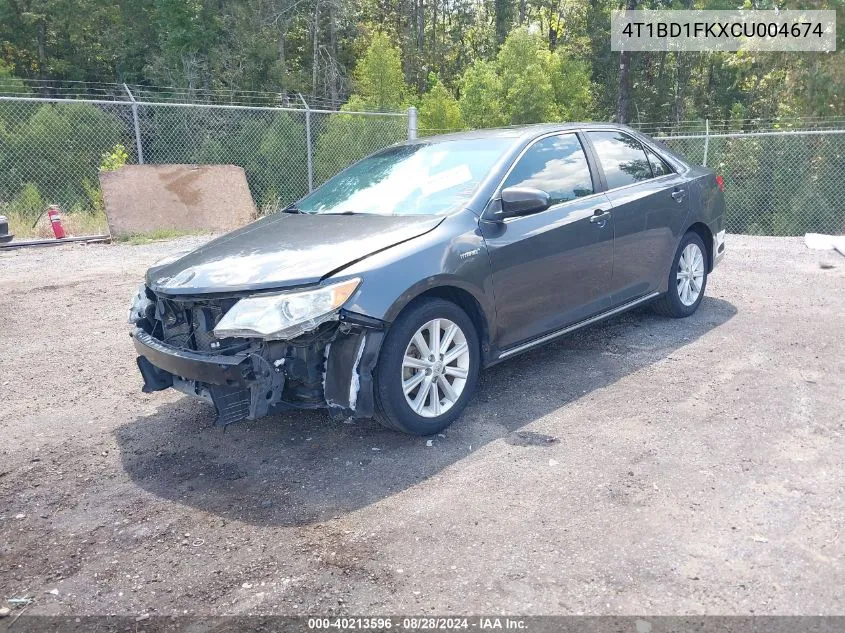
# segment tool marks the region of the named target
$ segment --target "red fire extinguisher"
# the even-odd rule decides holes
[[[56,239],[62,239],[66,237],[64,229],[61,220],[60,211],[58,205],[51,205],[48,210],[48,217],[54,234]]]

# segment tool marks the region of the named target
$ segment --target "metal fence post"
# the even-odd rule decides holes
[[[132,103],[132,111],[135,135],[138,161],[138,164],[144,164],[144,159],[139,122],[137,101],[128,87],[124,82],[123,86]]]
[[[417,110],[415,106],[410,106],[408,110],[408,140],[413,140],[417,139]]]
[[[705,120],[705,134],[704,149],[703,166],[706,167],[707,165],[708,154],[709,142],[709,118]]]
[[[310,108],[303,96],[299,92],[299,96],[305,108],[306,145],[307,159],[308,185],[309,193],[313,191],[313,166],[311,140]]]

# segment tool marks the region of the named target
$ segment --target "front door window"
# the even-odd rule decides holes
[[[549,194],[551,206],[557,204],[592,194],[594,189],[586,157],[576,134],[562,134],[541,139],[528,149],[505,180],[504,187],[519,186],[539,189]]]

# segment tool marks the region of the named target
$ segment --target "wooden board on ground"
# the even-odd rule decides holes
[[[116,171],[99,173],[109,227],[113,236],[137,235],[163,229],[170,229],[189,232],[196,231],[223,232],[242,226],[255,217],[256,212],[243,168],[232,165],[191,165],[170,164],[166,165],[127,165]]]

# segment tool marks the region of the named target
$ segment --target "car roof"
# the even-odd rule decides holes
[[[584,128],[600,129],[604,128],[611,129],[629,129],[624,125],[609,123],[585,122],[569,122],[567,123],[543,123],[528,125],[504,127],[457,132],[439,135],[422,137],[407,143],[426,143],[491,138],[527,139],[558,131],[563,131]]]
[[[675,168],[682,171],[687,170],[690,166],[683,157],[675,153],[658,139],[654,139],[623,124],[608,122],[559,122],[557,123],[544,123],[456,132],[442,135],[429,136],[397,143],[398,146],[404,145],[423,144],[475,139],[509,139],[513,141],[513,147],[517,148],[528,144],[535,139],[547,134],[581,129],[592,130],[600,130],[604,129],[622,131],[644,142],[665,159],[669,159]]]

